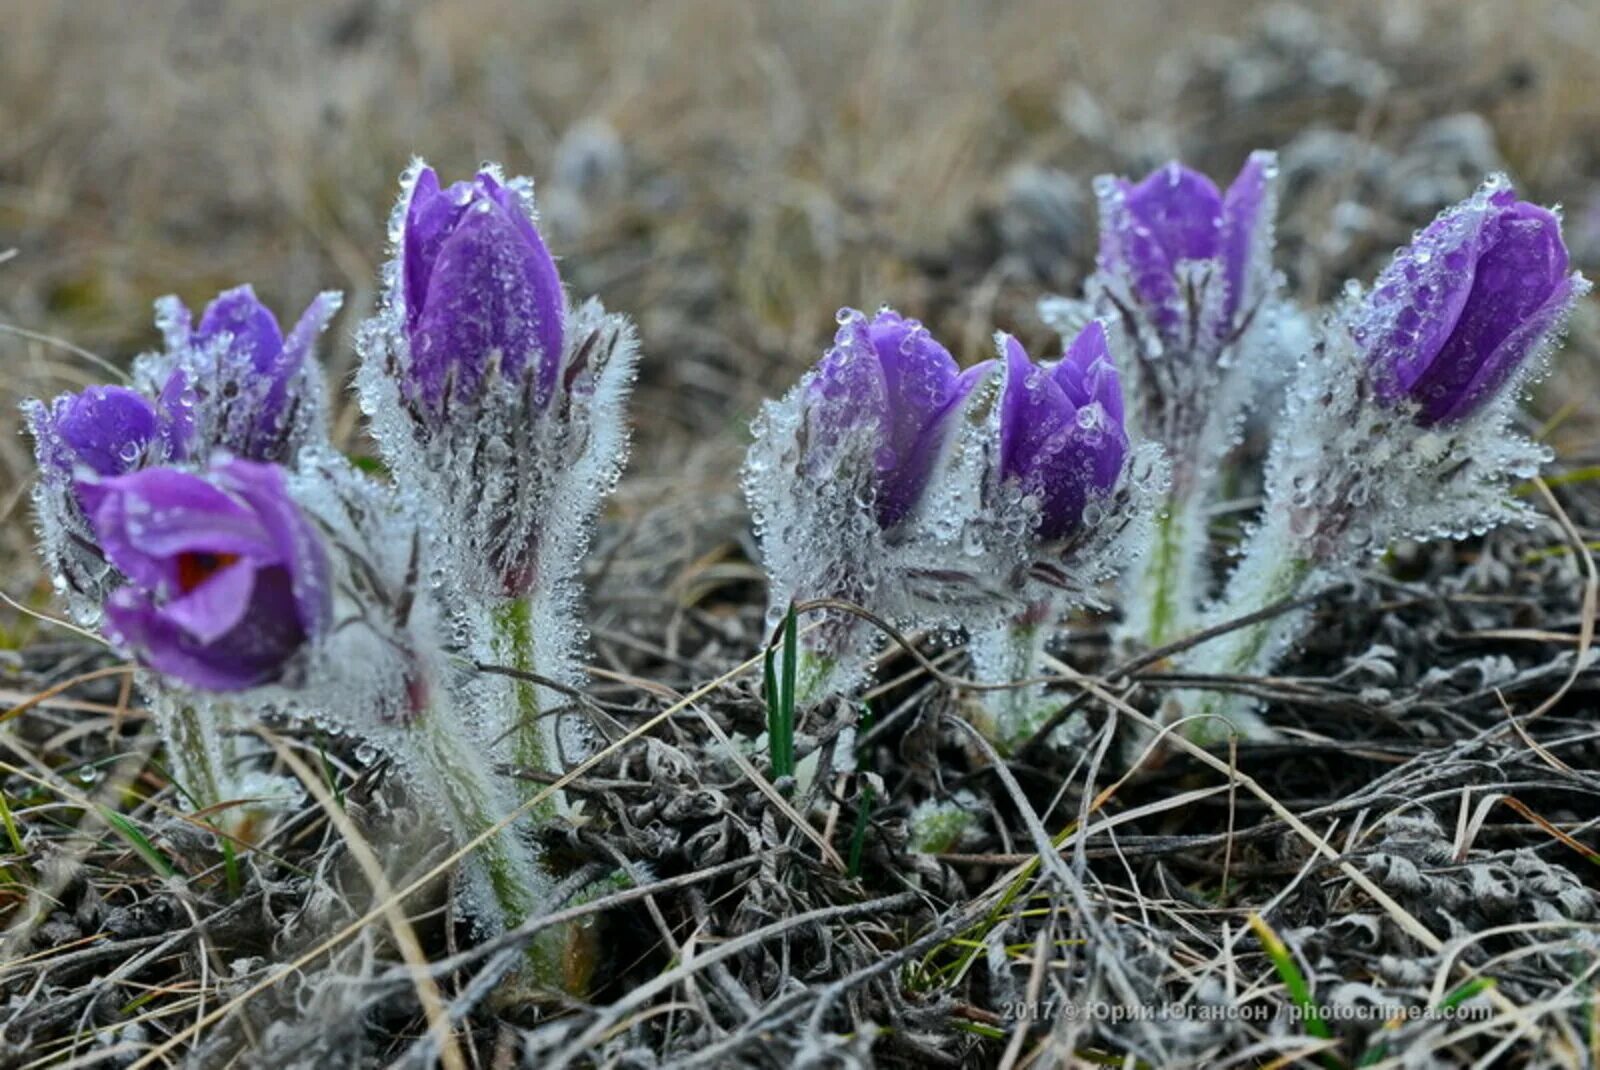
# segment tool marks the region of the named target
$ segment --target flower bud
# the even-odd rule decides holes
[[[91,386],[80,392],[60,395],[48,404],[33,399],[23,404],[23,412],[34,440],[38,473],[34,496],[42,552],[74,614],[87,623],[98,618],[102,600],[118,580],[95,541],[75,482],[80,474],[109,477],[169,459],[174,445],[173,428],[164,411],[140,392],[119,386]]]
[[[877,525],[886,530],[897,526],[919,502],[927,484],[952,409],[965,397],[979,377],[975,374],[961,375],[952,355],[919,323],[884,308],[869,322],[861,312],[844,310],[834,344],[808,380],[802,395],[808,451],[801,464],[813,476],[854,482],[859,475],[867,480],[862,490],[873,502]],[[860,473],[837,473],[838,465],[856,462],[844,455],[857,448],[871,455]]]
[[[1498,394],[1555,331],[1586,284],[1570,267],[1557,214],[1519,199],[1503,178],[1494,178],[1474,197],[1446,210],[1401,251],[1377,279],[1373,291],[1353,317],[1351,335],[1365,347],[1379,398],[1391,404],[1407,402],[1415,406],[1415,419],[1425,427],[1464,420]]]
[[[1274,155],[1261,151],[1252,155],[1224,195],[1208,177],[1172,161],[1136,184],[1120,178],[1105,177],[1097,181],[1102,216],[1099,270],[1115,280],[1153,324],[1165,345],[1191,350],[1226,338],[1243,329],[1267,293],[1271,280],[1270,252],[1273,200],[1271,184],[1277,170]],[[1197,327],[1213,338],[1195,337]]]
[[[526,374],[540,408],[549,402],[563,353],[565,299],[557,268],[518,191],[506,187],[490,170],[443,190],[433,169],[424,167],[416,175],[406,212],[402,248],[404,315],[410,353],[406,384],[408,395],[428,412],[438,416],[452,405],[469,404],[490,376],[518,383]]]
[[[174,296],[157,302],[157,321],[165,336],[165,352],[142,357],[135,365],[135,378],[156,401],[170,427],[171,457],[189,457],[203,463],[215,450],[223,450],[236,457],[271,463],[292,463],[300,449],[325,438],[326,402],[320,367],[311,359],[317,339],[341,305],[341,295],[330,290],[315,298],[286,337],[273,313],[261,303],[248,284],[223,292],[205,307],[197,328],[188,309]]]
[[[1093,321],[1073,341],[1061,361],[1049,369],[1035,367],[1016,338],[1005,336],[1004,348],[1007,371],[1001,414],[1000,462],[1003,479],[1017,481],[1026,495],[1039,502],[1035,536],[1044,543],[1066,538],[1081,526],[1085,507],[1093,497],[1107,495],[1119,481],[1129,444],[1124,428],[1121,389],[1102,325]]]

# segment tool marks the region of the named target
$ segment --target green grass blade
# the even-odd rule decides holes
[[[777,640],[769,644],[764,654],[764,669],[763,688],[767,709],[769,753],[773,777],[792,776],[795,769],[794,746],[794,712],[798,654],[795,610],[792,604],[783,622],[781,637],[782,653],[781,672],[777,660]]]
[[[26,849],[22,841],[19,830],[4,791],[0,789],[0,822],[3,822],[6,834],[13,854],[20,855],[26,854]]]
[[[1309,985],[1288,948],[1269,925],[1257,914],[1252,913],[1247,921],[1286,987],[1291,997],[1300,1008],[1309,1033],[1318,1039],[1333,1040],[1332,1032],[1321,1017]],[[1330,1053],[1324,1053],[1321,1058],[1324,1065],[1336,1070],[1344,1064]]]
[[[782,691],[780,702],[784,735],[783,746],[786,757],[786,774],[792,776],[795,770],[794,741],[796,690],[798,658],[798,637],[796,611],[791,602],[784,623],[782,673],[781,677]]]
[[[157,848],[125,817],[101,805],[98,810],[101,816],[113,830],[117,832],[154,872],[166,879],[175,875],[177,870],[171,861]]]

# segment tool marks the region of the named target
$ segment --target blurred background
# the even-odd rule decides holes
[[[1593,273],[1600,261],[1600,11],[1590,0],[1253,3],[1240,0],[1016,0],[1006,3],[695,0],[634,4],[576,0],[286,0],[268,5],[191,0],[0,0],[0,534],[7,593],[41,598],[25,501],[32,460],[15,403],[104,378],[87,353],[118,364],[156,343],[149,304],[170,291],[195,305],[244,280],[289,320],[322,288],[343,288],[348,299],[322,350],[336,382],[353,371],[352,328],[371,308],[400,170],[421,154],[449,181],[488,158],[535,177],[545,228],[573,296],[594,294],[638,320],[645,346],[635,454],[617,509],[639,511],[681,495],[732,503],[746,423],[763,395],[781,393],[830,341],[838,306],[889,303],[926,320],[964,363],[985,357],[994,328],[1018,331],[1042,354],[1050,342],[1033,309],[1040,295],[1075,290],[1092,261],[1096,231],[1090,178],[1103,170],[1137,174],[1175,155],[1227,182],[1252,147],[1281,152],[1284,194],[1279,263],[1304,301],[1326,300],[1350,276],[1366,278],[1411,231],[1495,169],[1507,169],[1526,198],[1563,204],[1574,258]],[[1595,308],[1591,300],[1535,405],[1559,449],[1574,462],[1594,452]],[[337,427],[346,444],[361,449],[357,412],[347,403]]]

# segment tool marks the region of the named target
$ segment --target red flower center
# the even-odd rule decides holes
[[[230,553],[216,553],[200,551],[182,552],[177,559],[177,571],[178,585],[181,591],[186,594],[194,590],[217,572],[239,561],[239,555]]]

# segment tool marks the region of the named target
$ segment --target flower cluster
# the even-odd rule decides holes
[[[328,443],[326,395],[312,345],[340,306],[338,294],[321,294],[287,333],[247,285],[219,295],[196,320],[175,297],[156,304],[164,348],[135,360],[129,386],[100,386],[25,406],[40,470],[35,497],[43,552],[74,613],[138,660],[176,778],[199,807],[229,804],[245,794],[239,736],[251,717],[274,711],[311,719],[380,747],[438,805],[446,828],[462,840],[485,833],[517,808],[519,781],[495,773],[496,762],[557,771],[557,752],[585,746],[585,732],[550,715],[551,697],[525,681],[471,670],[472,663],[495,662],[560,686],[580,683],[577,572],[597,510],[619,474],[626,448],[624,407],[636,352],[630,325],[592,301],[570,310],[558,270],[536,227],[530,184],[489,168],[448,188],[420,163],[404,176],[383,307],[357,332],[363,359],[359,391],[390,474],[386,482],[367,475]],[[506,831],[482,845],[468,895],[487,925],[507,925],[527,916],[547,882],[530,842]],[[545,943],[537,979],[550,981],[562,951]]]
[[[1546,454],[1511,427],[1516,384],[1531,372],[1586,283],[1569,269],[1556,215],[1518,199],[1503,178],[1491,178],[1474,198],[1446,211],[1385,269],[1369,295],[1357,287],[1314,328],[1284,299],[1271,261],[1275,160],[1256,152],[1227,191],[1175,163],[1138,182],[1100,178],[1101,254],[1083,300],[1045,302],[1044,316],[1066,330],[1066,351],[1054,365],[1036,367],[1015,339],[1000,335],[998,357],[963,371],[923,328],[892,313],[844,313],[834,347],[796,389],[757,418],[745,481],[772,584],[769,618],[775,624],[792,601],[826,600],[832,605],[804,636],[806,699],[862,682],[876,638],[844,601],[900,626],[967,632],[977,678],[1015,686],[983,698],[980,723],[1003,748],[1032,738],[1052,711],[1034,680],[1062,609],[1093,600],[1095,586],[1123,563],[1124,636],[1155,648],[1213,621],[1228,621],[1337,578],[1399,537],[1461,537],[1525,515],[1506,487],[1536,470]],[[1283,389],[1267,471],[1265,506],[1220,599],[1208,598],[1206,512],[1246,411]],[[1291,612],[1202,645],[1183,658],[1197,672],[1265,671],[1297,634],[1304,617]],[[1270,730],[1246,706],[1201,700],[1192,734],[1207,739],[1219,725],[1266,736]]]
[[[772,584],[768,617],[775,625],[792,601],[853,602],[898,625],[969,630],[975,635],[1027,633],[1026,648],[1060,607],[1090,598],[1090,585],[1110,573],[1118,554],[1137,544],[1138,499],[1162,478],[1146,454],[1136,464],[1124,429],[1121,390],[1101,323],[1087,325],[1054,365],[1037,366],[1014,337],[997,335],[998,356],[964,371],[922,325],[885,309],[872,318],[844,309],[833,347],[793,391],[759,415],[744,480]],[[877,633],[862,618],[842,608],[827,609],[802,638],[801,699],[850,688],[862,682]],[[1008,656],[982,662],[1002,683],[1012,673]],[[1000,716],[1023,717],[1010,702]]]
[[[1043,311],[1064,333],[1060,355],[1036,362],[1014,336],[996,333],[994,355],[964,370],[924,326],[893,311],[841,311],[832,347],[794,388],[760,412],[742,476],[770,580],[770,622],[807,603],[796,698],[808,703],[864,685],[881,636],[873,621],[967,636],[980,694],[973,716],[1002,749],[1032,741],[1055,714],[1038,679],[1056,624],[1123,569],[1124,638],[1151,646],[1336,579],[1399,537],[1457,537],[1525,516],[1507,484],[1536,471],[1546,452],[1513,429],[1514,398],[1587,283],[1570,270],[1556,215],[1524,201],[1498,176],[1416,236],[1366,293],[1356,284],[1313,330],[1283,297],[1272,261],[1275,162],[1257,152],[1226,191],[1175,163],[1138,182],[1102,178],[1099,264],[1081,300],[1049,302]],[[246,719],[271,712],[312,719],[381,747],[429,800],[458,840],[482,839],[467,893],[489,927],[525,919],[549,883],[532,841],[502,827],[515,810],[562,805],[537,779],[500,776],[497,765],[554,774],[589,738],[556,693],[582,683],[579,568],[598,512],[626,459],[625,407],[637,353],[631,325],[592,300],[573,306],[536,223],[531,184],[488,167],[450,186],[419,161],[403,177],[378,311],[358,329],[358,391],[388,477],[374,478],[328,442],[326,395],[312,346],[339,307],[338,294],[319,295],[288,332],[247,286],[222,293],[195,319],[175,297],[157,302],[163,349],[137,358],[129,382],[25,404],[40,471],[35,497],[43,553],[73,614],[137,659],[177,777],[205,809],[239,797]],[[1265,503],[1219,600],[1208,608],[1206,511],[1245,414],[1281,384],[1284,396],[1265,473]],[[1266,670],[1305,621],[1292,612],[1232,631],[1185,654],[1186,667],[1209,674]],[[1201,698],[1193,734],[1271,731],[1250,709]],[[569,949],[545,941],[534,947],[536,980],[552,981]]]

